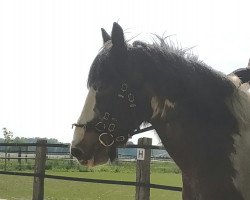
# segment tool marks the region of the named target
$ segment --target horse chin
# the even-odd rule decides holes
[[[98,151],[93,155],[91,159],[87,160],[79,160],[79,162],[83,165],[90,167],[92,167],[103,164],[107,163],[109,159],[108,153],[105,149],[101,149],[103,150]]]

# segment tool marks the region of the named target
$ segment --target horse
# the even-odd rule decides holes
[[[111,162],[115,157],[116,147],[125,144],[130,136],[134,134],[141,124],[151,124],[159,136],[164,146],[181,171],[183,184],[182,196],[183,200],[250,200],[250,142],[250,97],[249,92],[242,90],[235,84],[237,77],[228,76],[213,69],[200,60],[196,56],[158,36],[153,42],[135,41],[131,44],[125,40],[124,31],[118,23],[114,23],[110,36],[103,28],[102,30],[103,45],[93,62],[90,68],[87,85],[89,90],[82,112],[76,124],[71,145],[71,153],[82,165],[93,166],[106,163],[110,158]]]

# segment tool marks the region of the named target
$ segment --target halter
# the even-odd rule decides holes
[[[117,126],[118,122],[118,120],[112,116],[109,112],[105,112],[103,116],[96,122],[95,123],[89,122],[85,124],[77,124],[79,123],[72,124],[72,129],[74,126],[79,127],[86,129],[89,127],[89,128],[93,128],[98,132],[99,136],[99,141],[103,146],[107,147],[111,147],[115,142],[117,143],[121,143],[125,141],[126,137],[122,135],[115,136],[115,130]],[[135,118],[136,110],[135,112],[136,106],[136,102],[135,95],[131,92],[128,89],[128,85],[127,83],[123,83],[120,90],[118,94],[118,98],[120,98],[126,100],[128,105],[128,109],[130,110],[131,116],[131,117]],[[132,134],[127,135],[127,137],[132,136],[136,134],[142,133],[154,129],[152,125],[146,128],[141,129],[140,130],[139,125],[141,125],[136,122],[136,124],[138,128],[134,130]],[[104,138],[106,137],[107,138],[108,136],[110,142],[105,142]]]

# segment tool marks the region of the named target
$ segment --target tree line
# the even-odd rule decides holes
[[[53,138],[44,138],[34,137],[30,138],[22,137],[14,137],[14,134],[6,128],[2,128],[4,138],[0,138],[0,143],[36,143],[38,139],[43,139],[47,140],[47,143],[54,144],[62,144],[57,139]],[[19,152],[20,151],[24,153],[33,153],[36,149],[36,147],[34,146],[30,146],[26,147],[26,146],[21,147],[17,146],[0,146],[0,152],[5,152],[7,151],[9,153]],[[48,153],[68,153],[69,151],[69,149],[64,147],[48,147]]]

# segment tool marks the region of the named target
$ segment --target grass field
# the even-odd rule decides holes
[[[133,200],[135,193],[135,186],[123,186],[102,184],[90,183],[86,183],[49,179],[45,179],[45,199],[50,200],[123,200]],[[66,170],[62,169],[46,170],[46,174],[74,177],[90,178],[114,180],[129,181],[135,181],[135,170],[134,163],[124,163],[126,164],[112,165],[105,165],[91,169],[86,170],[74,171]],[[23,200],[32,199],[32,195],[33,177],[23,177],[7,175],[0,175],[0,199]],[[173,163],[151,163],[151,183],[158,184],[176,186],[182,186],[181,176],[178,172],[178,170]],[[181,200],[181,192],[175,192],[156,189],[151,189],[151,200],[159,200],[163,199],[174,200]]]
[[[121,186],[101,184],[89,183],[81,183],[77,182],[56,180],[50,179],[45,179],[45,199],[50,200],[95,200],[127,200],[134,199],[135,187],[131,186]],[[32,195],[32,190],[33,178],[29,177],[24,177],[4,175],[0,175],[0,199],[31,199]],[[105,179],[116,180],[135,181],[135,174],[126,173],[122,174],[121,173],[101,172],[50,172],[46,174],[52,174],[56,175],[76,177],[92,178]],[[174,174],[164,173],[166,174],[153,173],[151,176],[151,182],[154,183],[160,184],[177,186],[181,186],[181,179],[179,174]],[[157,200],[161,199],[180,200],[181,198],[181,192],[174,192],[155,189],[151,189],[151,200]]]

